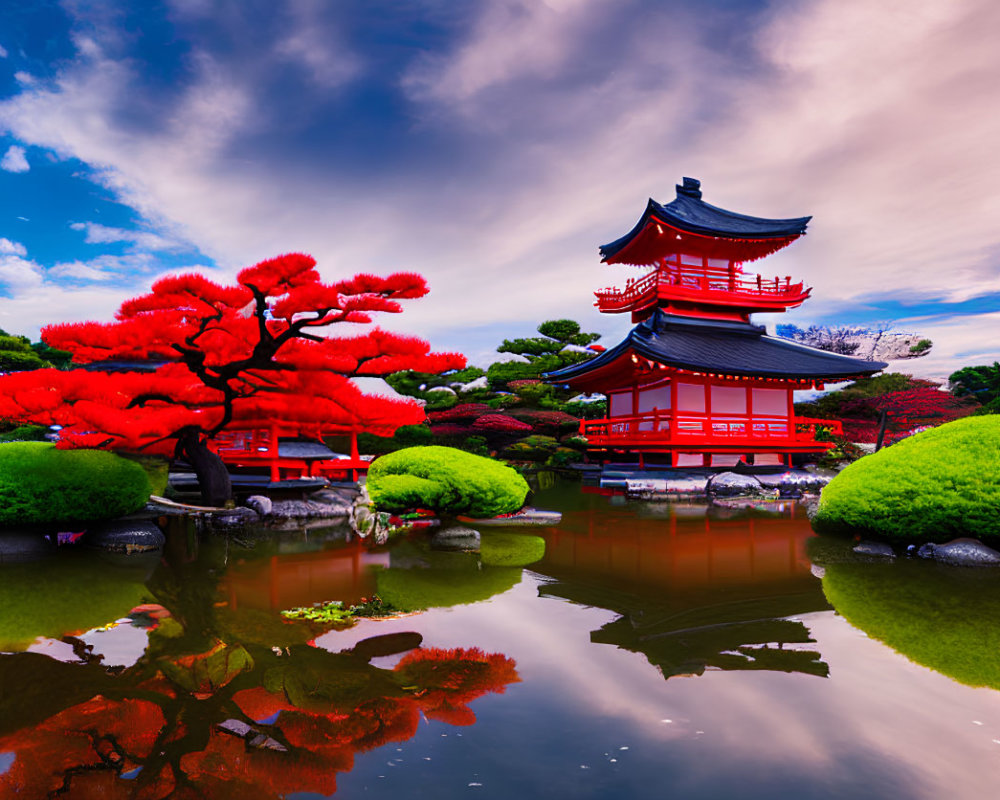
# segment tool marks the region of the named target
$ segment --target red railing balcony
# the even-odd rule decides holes
[[[628,279],[624,289],[611,287],[595,291],[596,305],[604,313],[621,313],[646,308],[660,299],[705,300],[728,305],[783,308],[800,304],[808,297],[810,290],[800,282],[792,284],[790,277],[765,279],[758,275],[750,276],[720,268],[669,265],[652,271],[638,280]]]
[[[832,444],[816,438],[820,428],[824,428],[832,434],[843,435],[840,421],[798,417],[790,418],[757,416],[711,415],[683,413],[675,414],[668,411],[654,411],[634,416],[580,421],[580,433],[594,447],[637,448],[641,449],[690,447],[707,449],[786,450],[816,451],[828,449]]]

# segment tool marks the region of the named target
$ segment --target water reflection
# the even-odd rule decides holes
[[[288,623],[267,608],[275,596],[273,576],[286,574],[273,555],[255,559],[223,538],[200,539],[184,529],[171,531],[163,559],[141,589],[149,631],[148,646],[134,665],[112,671],[104,667],[101,656],[82,650],[74,661],[61,661],[33,652],[0,654],[0,684],[7,689],[0,698],[0,750],[10,762],[0,776],[2,790],[34,796],[65,792],[72,796],[133,797],[279,796],[295,791],[334,793],[337,773],[352,769],[354,754],[413,737],[421,717],[466,726],[476,721],[469,702],[518,680],[513,659],[473,648],[425,648],[418,633],[371,638],[338,653],[313,646],[318,630],[306,623]],[[328,558],[305,562],[316,580],[300,594],[278,582],[279,604],[346,587],[359,591],[362,570],[340,569],[355,557],[336,552]],[[45,606],[43,591],[22,593],[27,606]],[[233,558],[248,557],[227,581],[220,580]],[[252,603],[254,575],[266,603]],[[300,555],[286,555],[291,572],[302,568]],[[394,656],[392,666],[378,665],[385,656]],[[68,629],[64,623],[44,632]],[[123,613],[115,605],[111,620]]]
[[[853,559],[851,552],[835,553],[836,543],[823,542],[824,548],[814,548],[818,560],[824,563],[823,589],[832,606],[851,623],[872,638],[883,642],[916,663],[928,667],[967,685],[1000,689],[1000,627],[995,623],[1000,616],[1000,582],[994,570],[954,567],[917,559],[901,559],[897,562],[883,563]]]
[[[830,670],[818,652],[799,646],[815,642],[803,622],[786,618],[829,608],[818,583],[812,576],[804,544],[814,535],[805,514],[791,506],[777,514],[688,504],[637,505],[595,495],[568,495],[558,487],[544,499],[564,507],[563,524],[547,533],[546,557],[531,569],[553,580],[540,589],[540,593],[610,610],[621,616],[592,633],[590,640],[641,653],[667,677],[702,674],[706,669],[739,670],[774,670],[827,676]]]

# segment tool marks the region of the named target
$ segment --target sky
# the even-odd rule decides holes
[[[636,268],[602,265],[596,249],[630,230],[650,197],[668,203],[683,176],[700,178],[705,201],[743,213],[778,218],[813,215],[807,236],[750,269],[804,280],[814,294],[800,309],[756,320],[797,324],[884,324],[934,340],[931,355],[901,365],[914,374],[942,379],[959,366],[1000,361],[1000,47],[1000,4],[986,0],[462,0],[167,0],[155,1],[7,0],[0,2],[0,328],[34,338],[45,323],[110,318],[122,300],[143,292],[159,275],[194,268],[225,282],[240,268],[285,251],[309,252],[328,280],[362,272],[419,271],[432,291],[380,325],[426,337],[437,350],[458,350],[483,365],[503,338],[530,335],[541,320],[572,317],[614,345],[631,327],[626,316],[597,314],[592,292],[641,274]]]

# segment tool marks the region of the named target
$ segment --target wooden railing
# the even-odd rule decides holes
[[[816,437],[818,428],[826,428],[831,434],[843,435],[840,421],[800,417],[788,418],[777,417],[691,414],[657,410],[645,414],[596,420],[580,420],[580,434],[596,445],[615,444],[683,444],[740,443],[765,442],[770,445],[782,443],[791,444],[810,444],[819,441]]]
[[[669,265],[654,270],[637,280],[629,279],[623,289],[611,287],[595,291],[596,305],[603,311],[624,311],[633,308],[642,300],[653,300],[661,287],[674,287],[701,292],[720,292],[752,297],[778,299],[786,298],[793,299],[800,297],[804,291],[803,282],[792,284],[790,276],[783,278],[764,279],[758,275],[751,277],[740,274],[731,275],[726,268],[680,267]]]

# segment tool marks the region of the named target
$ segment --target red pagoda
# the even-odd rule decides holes
[[[626,282],[625,288],[596,291],[596,306],[604,313],[629,313],[636,325],[623,342],[592,359],[546,375],[544,379],[588,393],[599,392],[608,397],[608,418],[580,423],[594,453],[611,460],[617,454],[638,454],[640,466],[654,461],[675,467],[732,467],[741,462],[756,465],[791,464],[794,455],[822,453],[833,445],[815,439],[818,424],[839,432],[838,422],[796,417],[793,408],[794,389],[822,389],[825,383],[855,379],[878,372],[887,365],[822,351],[766,335],[764,327],[750,323],[751,312],[781,312],[801,305],[811,290],[788,277],[767,279],[745,273],[742,265],[779,251],[804,234],[810,218],[766,219],[735,213],[703,202],[699,180],[684,178],[673,201],[663,206],[651,199],[637,225],[625,236],[600,248],[603,263],[651,267],[644,277]]]

